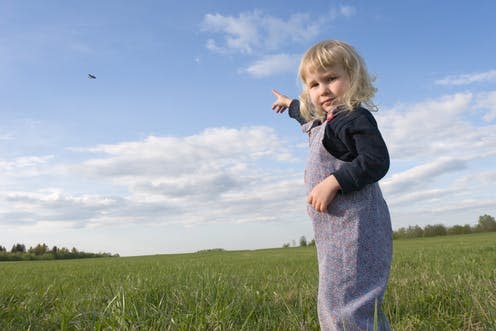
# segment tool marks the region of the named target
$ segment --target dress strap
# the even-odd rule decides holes
[[[314,128],[322,124],[322,122],[321,121],[316,119],[308,122],[302,125],[302,130],[304,133],[308,133]]]

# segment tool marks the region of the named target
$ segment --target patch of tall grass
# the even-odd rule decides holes
[[[0,330],[272,330],[319,330],[316,309],[317,281],[317,265],[314,247],[231,252],[215,251],[192,254],[58,261],[0,262]],[[483,234],[454,236],[396,241],[394,245],[394,258],[389,286],[385,298],[384,309],[394,330],[496,330],[496,232]]]

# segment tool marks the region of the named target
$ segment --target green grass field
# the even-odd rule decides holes
[[[318,330],[316,307],[317,269],[315,248],[307,247],[250,251],[198,253],[194,254],[56,261],[10,262],[0,263],[0,330],[236,330]],[[384,306],[394,330],[496,330],[496,233],[477,234],[395,241],[393,266]]]

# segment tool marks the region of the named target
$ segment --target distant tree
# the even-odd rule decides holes
[[[470,225],[469,224],[465,224],[463,227],[464,234],[468,234],[472,233],[472,230]]]
[[[68,258],[70,258],[70,252],[66,247],[62,247],[57,249],[57,255],[58,257],[63,259]]]
[[[425,226],[423,232],[423,236],[425,237],[442,236],[447,234],[447,231],[445,226],[441,224],[437,224],[435,225],[429,225]]]
[[[221,248],[213,248],[209,249],[205,249],[197,251],[196,253],[212,253],[225,252],[225,249]],[[80,255],[85,255],[89,253],[79,252]],[[105,255],[107,255],[107,253],[102,253]],[[109,254],[108,256],[110,256]]]
[[[48,247],[47,245],[43,243],[44,244],[39,244],[33,249],[31,250],[30,248],[30,252],[31,252],[38,256],[43,255],[47,253],[48,253]]]
[[[480,231],[487,232],[496,231],[496,221],[494,217],[486,214],[479,217],[478,223],[477,227],[478,227]]]
[[[21,244],[17,243],[15,244],[14,244],[11,250],[11,253],[24,253],[26,252],[26,248],[24,244]]]
[[[401,239],[406,238],[406,229],[403,227],[393,232],[393,239]]]
[[[41,260],[64,259],[89,258],[104,257],[119,257],[119,254],[101,253],[89,253],[77,250],[74,246],[70,251],[66,247],[58,248],[55,246],[50,250],[46,244],[39,244],[34,247],[30,247],[28,251],[26,251],[25,245],[17,243],[12,247],[11,252],[6,252],[6,249],[2,246],[0,246],[0,261],[9,261],[32,260]]]
[[[307,245],[307,241],[305,236],[301,236],[300,239],[299,243],[300,247],[306,247]]]
[[[414,238],[423,237],[423,230],[420,226],[416,225],[414,226],[410,226],[406,229],[405,234],[406,238]]]
[[[455,225],[447,229],[447,234],[449,235],[453,235],[468,234],[472,233],[472,229],[471,229],[470,225],[466,224],[467,225]]]
[[[315,246],[316,244],[315,243],[315,239],[312,239],[308,244],[308,246]]]
[[[284,243],[283,246],[283,248],[289,248],[290,246],[290,244],[288,243]]]
[[[393,239],[415,238],[422,237],[427,237],[447,235],[453,235],[468,234],[482,232],[496,231],[496,220],[493,216],[485,214],[479,217],[478,223],[472,226],[468,224],[462,225],[456,225],[449,227],[447,227],[441,224],[427,225],[423,228],[417,225],[406,228],[402,227],[393,232]]]

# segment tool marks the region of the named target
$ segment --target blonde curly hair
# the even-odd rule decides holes
[[[313,106],[310,100],[306,80],[308,73],[313,72],[325,71],[331,67],[337,65],[341,66],[349,78],[350,86],[348,90],[342,97],[342,102],[346,109],[351,111],[362,104],[368,108],[377,109],[371,100],[377,91],[373,84],[374,78],[368,72],[364,61],[352,46],[344,42],[335,40],[326,40],[318,43],[306,51],[301,60],[299,68],[299,77],[303,85],[302,91],[300,94],[300,110],[301,114],[306,120],[323,119],[325,116],[325,111]]]

